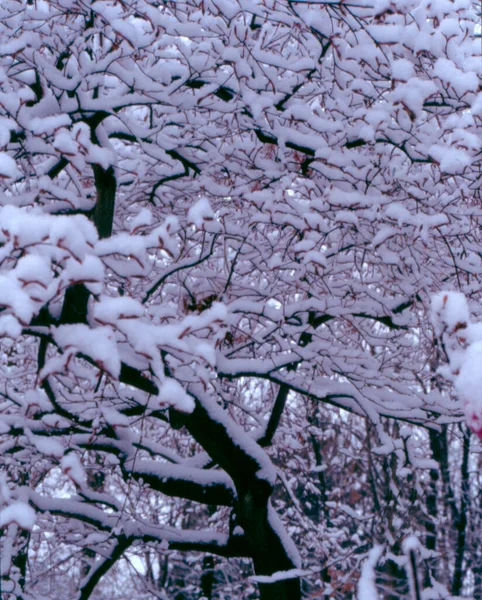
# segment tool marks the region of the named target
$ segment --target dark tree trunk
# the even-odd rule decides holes
[[[461,595],[464,576],[464,571],[463,567],[466,545],[467,515],[469,499],[469,467],[470,431],[466,428],[463,432],[463,455],[461,469],[461,500],[459,513],[459,517],[456,523],[457,538],[456,539],[454,574],[451,593],[455,596]]]
[[[236,486],[238,497],[236,509],[238,521],[244,531],[256,574],[269,576],[277,572],[295,569],[296,565],[289,553],[278,529],[273,523],[273,518],[277,518],[270,504],[270,497],[273,491],[272,486],[264,477],[257,459],[244,450],[232,437],[228,425],[225,421],[229,418],[219,406],[205,406],[203,401],[197,399],[194,411],[184,416],[186,427],[197,441],[203,446],[210,455],[232,478]],[[301,594],[300,581],[298,577],[271,583],[263,583],[259,585],[261,600],[300,600]]]
[[[201,578],[201,586],[202,596],[208,600],[212,600],[212,597],[214,585],[214,568],[215,564],[214,557],[209,555],[204,557],[203,562],[203,572]]]

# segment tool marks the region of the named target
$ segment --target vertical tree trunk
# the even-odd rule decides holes
[[[30,538],[30,532],[25,530],[19,530],[16,541],[17,551],[12,560],[12,564],[17,568],[19,572],[18,584],[23,593],[25,587],[28,557],[28,550]],[[16,596],[18,600],[23,600],[23,594]]]
[[[92,165],[94,174],[95,184],[97,192],[97,202],[94,211],[94,222],[101,239],[110,237],[112,233],[115,206],[116,186],[116,179],[113,167],[106,169],[97,164]]]
[[[466,428],[463,429],[463,455],[461,469],[461,498],[459,516],[456,525],[457,536],[456,541],[454,569],[454,574],[451,593],[455,596],[461,595],[464,575],[463,567],[466,543],[467,513],[469,506],[469,483],[468,479],[469,473],[468,464],[470,444],[470,431]]]
[[[269,576],[281,571],[290,571],[296,568],[296,557],[291,555],[290,548],[292,544],[270,503],[270,498],[273,490],[270,482],[265,478],[260,461],[266,461],[266,468],[270,464],[267,457],[261,458],[263,452],[259,446],[252,450],[253,441],[231,421],[225,411],[210,399],[201,395],[196,401],[196,406],[192,413],[184,415],[184,422],[191,434],[207,451],[210,455],[232,478],[236,486],[238,497],[236,508],[238,521],[245,533],[256,575]],[[301,600],[301,587],[299,577],[267,583],[260,583],[259,587],[261,600]]]
[[[434,552],[436,550],[437,536],[437,527],[436,527],[438,512],[437,500],[438,496],[438,484],[440,476],[440,457],[442,451],[440,441],[440,433],[430,429],[429,436],[432,458],[439,463],[439,468],[430,469],[429,476],[430,474],[429,490],[426,496],[426,505],[428,516],[426,522],[426,530],[425,545],[427,549]],[[424,578],[424,584],[428,587],[431,581],[431,577],[437,579],[437,560],[433,558],[426,560],[426,567]]]
[[[208,555],[203,558],[203,572],[201,578],[201,589],[203,597],[207,600],[212,600],[212,597],[214,585],[214,570],[215,562],[213,556]]]

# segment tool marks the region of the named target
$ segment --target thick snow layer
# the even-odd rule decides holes
[[[161,406],[173,406],[178,410],[182,412],[189,413],[194,410],[194,400],[177,381],[171,378],[166,378],[162,384],[157,398]]]
[[[86,475],[84,469],[78,456],[73,453],[69,453],[62,458],[61,462],[61,466],[64,473],[66,475],[78,486],[81,488],[84,487],[86,480]]]
[[[403,540],[402,547],[404,554],[408,554],[412,551],[416,550],[420,548],[420,542],[418,538],[414,535],[413,534],[408,536]]]
[[[234,484],[230,477],[224,471],[216,470],[207,470],[186,466],[182,464],[172,464],[164,462],[149,460],[135,460],[132,471],[139,475],[152,475],[161,478],[194,482],[202,486],[217,486],[221,485],[232,491],[235,496],[235,489]]]
[[[34,509],[27,504],[22,502],[16,502],[8,506],[0,511],[0,529],[11,523],[15,523],[20,527],[24,529],[31,530],[35,524],[36,516]]]
[[[133,232],[138,228],[143,226],[150,225],[152,221],[152,214],[150,210],[144,207],[139,212],[129,223],[130,231]]]
[[[379,597],[376,586],[376,579],[375,568],[381,555],[383,550],[382,546],[377,545],[372,548],[367,559],[363,564],[360,578],[357,585],[357,600],[379,600]]]
[[[278,537],[282,545],[293,564],[296,569],[301,568],[301,558],[297,548],[290,536],[289,536],[282,523],[280,518],[270,503],[268,505],[268,519],[271,526]]]
[[[47,456],[53,456],[51,457],[61,458],[64,453],[64,448],[60,442],[55,439],[51,437],[43,436],[32,436],[32,440],[34,444],[38,451]]]
[[[464,409],[467,422],[471,430],[477,435],[482,438],[482,397],[481,393],[482,387],[482,342],[478,341],[470,345],[466,351],[459,373],[455,381],[455,387],[464,404]]]
[[[280,571],[276,572],[271,575],[263,575],[253,576],[249,577],[249,580],[258,583],[267,583],[267,584],[306,576],[313,575],[314,571],[300,569],[291,569],[284,571]]]
[[[108,407],[104,405],[101,408],[102,413],[106,422],[110,425],[115,428],[124,428],[129,427],[130,423],[129,418],[112,407]]]
[[[61,128],[56,134],[54,139],[53,146],[60,152],[66,155],[75,155],[78,151],[78,147],[77,143],[73,140],[70,132],[66,128]]]
[[[452,174],[462,173],[466,167],[470,165],[473,159],[468,152],[461,148],[457,148],[449,145],[435,144],[428,148],[428,154],[439,163],[441,171]]]
[[[57,130],[63,127],[71,125],[71,118],[66,114],[60,114],[58,115],[50,116],[39,118],[41,117],[35,117],[30,121],[29,125],[31,131],[38,135],[46,133],[51,134]]]
[[[412,62],[408,60],[404,59],[400,59],[392,62],[391,67],[392,73],[392,77],[397,80],[407,82],[414,74],[414,66]]]
[[[198,229],[202,229],[205,221],[210,221],[214,220],[214,213],[207,198],[203,197],[196,202],[188,211],[188,223],[194,224]]]
[[[406,107],[418,117],[422,112],[424,102],[431,96],[437,93],[438,89],[435,83],[431,81],[412,77],[405,83],[400,83],[391,94],[391,98],[395,103],[399,103]]]
[[[107,327],[99,327],[94,329],[82,324],[76,324],[74,325],[65,325],[55,328],[53,332],[53,337],[60,347],[66,350],[70,349],[88,356],[92,358],[97,365],[117,379],[120,373],[121,363],[114,335],[111,329]]]
[[[44,257],[38,255],[28,254],[19,260],[13,272],[15,276],[25,284],[32,282],[37,283],[46,288],[52,279],[51,271],[49,265]]]
[[[470,317],[468,305],[464,294],[458,292],[444,291],[433,296],[431,306],[431,318],[436,334],[439,335],[447,328],[449,332],[453,332],[457,328],[468,325]]]
[[[21,335],[22,331],[22,327],[18,320],[13,316],[8,314],[0,316],[0,337],[8,337],[12,339],[17,339]]]
[[[470,91],[475,91],[478,89],[479,83],[477,76],[475,72],[464,72],[455,65],[453,61],[446,58],[439,58],[435,64],[434,69],[434,74],[438,77],[445,83],[453,87],[457,93],[461,96]]]
[[[26,324],[31,320],[35,310],[35,306],[27,292],[22,288],[20,283],[13,277],[0,275],[0,307],[4,307],[12,311],[16,318]]]
[[[0,155],[0,177],[12,178],[19,177],[21,174],[18,168],[17,168],[15,160],[7,154],[2,152]]]
[[[431,313],[432,324],[436,335],[442,338],[445,350],[449,360],[449,365],[443,365],[438,369],[441,374],[454,382],[455,388],[463,405],[467,423],[470,429],[482,439],[482,397],[480,393],[482,386],[482,323],[471,323],[468,304],[463,293],[443,291],[432,298]]]
[[[102,324],[116,324],[119,319],[129,319],[141,317],[144,312],[144,308],[140,302],[132,298],[126,297],[116,297],[101,296],[100,301],[96,302],[93,308],[93,316],[95,321]]]

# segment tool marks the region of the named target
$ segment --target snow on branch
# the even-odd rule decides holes
[[[240,535],[233,536],[206,530],[186,530],[169,527],[161,527],[156,524],[151,524],[141,521],[135,521],[127,517],[121,519],[116,515],[106,513],[100,509],[73,499],[58,499],[42,496],[32,491],[28,491],[29,504],[37,511],[80,521],[89,524],[102,531],[110,532],[114,535],[131,541],[140,540],[147,542],[167,542],[170,548],[187,551],[192,550],[211,552],[224,556],[245,556],[246,550],[244,537]]]
[[[482,370],[480,366],[482,359],[482,323],[471,319],[469,306],[464,294],[459,292],[448,291],[439,293],[432,298],[431,315],[434,332],[443,351],[446,363],[439,366],[438,372],[454,384],[455,389],[462,402],[466,420],[469,428],[482,439],[482,399],[480,393],[482,386]]]

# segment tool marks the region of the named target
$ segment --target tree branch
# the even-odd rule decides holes
[[[96,564],[91,566],[91,568],[84,579],[81,584],[78,600],[88,600],[102,577],[106,574],[111,567],[118,561],[133,542],[133,539],[120,535],[113,546],[108,556],[101,560]]]
[[[236,496],[234,486],[228,477],[220,471],[197,469],[180,464],[174,465],[157,461],[137,460],[132,468],[124,466],[123,471],[126,476],[131,476],[137,481],[141,480],[153,489],[169,496],[179,497],[210,505],[218,505],[233,506]]]
[[[263,447],[269,446],[272,444],[273,438],[281,419],[289,392],[289,386],[282,384],[279,387],[277,396],[264,433],[258,441],[259,445]]]

